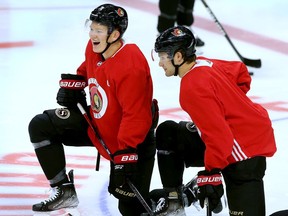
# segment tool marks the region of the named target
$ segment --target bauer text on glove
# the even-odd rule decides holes
[[[84,77],[80,75],[68,74],[61,74],[61,79],[59,82],[60,88],[57,94],[56,100],[59,105],[64,106],[70,108],[77,108],[77,104],[78,102],[82,104],[82,106],[87,106],[86,98],[86,94],[84,90],[85,86],[87,85]]]
[[[200,204],[202,208],[204,207],[204,203],[206,198],[208,199],[210,209],[213,211],[217,206],[220,201],[221,198],[224,193],[224,191],[222,183],[222,177],[219,170],[218,169],[214,169],[210,171],[206,171],[206,170],[198,172],[197,182],[198,188],[198,195],[197,195],[200,202]]]

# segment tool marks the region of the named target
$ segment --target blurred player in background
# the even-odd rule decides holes
[[[177,25],[182,25],[187,27],[191,29],[192,31],[192,26],[194,22],[194,18],[193,13],[194,8],[195,0],[159,0],[159,4],[160,14],[158,17],[158,21],[157,28],[158,32],[161,33],[165,30],[171,27],[174,27],[175,23]],[[194,44],[198,47],[204,46],[206,44],[196,35],[195,34],[196,38],[195,37],[196,44]]]

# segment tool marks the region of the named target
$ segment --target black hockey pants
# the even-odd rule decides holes
[[[47,110],[42,113],[35,116],[29,123],[29,131],[30,139],[34,146],[37,157],[46,177],[49,181],[51,186],[60,185],[67,180],[65,169],[66,164],[63,144],[69,146],[94,146],[88,136],[87,131],[88,124],[80,112],[72,109],[61,108],[59,109],[55,109]],[[156,148],[154,138],[154,128],[158,124],[154,121],[155,125],[153,125],[144,142],[138,146],[139,164],[139,175],[133,182],[137,187],[143,197],[148,200],[151,179],[154,163],[154,159]],[[136,216],[146,211],[136,198],[130,201],[119,199],[118,207],[123,216]],[[113,178],[113,173],[112,171],[109,178]]]
[[[250,159],[235,163],[228,166],[222,170],[222,174],[224,178],[226,186],[226,191],[228,203],[229,208],[230,216],[240,215],[247,216],[265,216],[265,202],[264,189],[263,178],[265,174],[266,166],[266,157],[255,157]]]

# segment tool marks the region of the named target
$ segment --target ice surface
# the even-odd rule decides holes
[[[31,205],[45,198],[44,194],[48,186],[36,159],[29,139],[27,126],[31,118],[45,109],[58,107],[55,99],[58,88],[58,82],[61,73],[74,73],[84,58],[84,49],[89,36],[84,27],[84,22],[94,8],[103,3],[108,2],[125,6],[129,15],[129,25],[125,39],[134,42],[141,48],[149,62],[154,83],[154,97],[158,99],[161,112],[160,122],[171,118],[177,121],[189,118],[178,107],[179,77],[165,78],[164,73],[150,57],[156,35],[157,16],[159,12],[157,0],[147,0],[127,1],[115,0],[111,1],[49,0],[38,1],[34,0],[19,1],[15,0],[1,0],[0,9],[0,66],[1,78],[0,143],[0,216],[20,216],[33,215]],[[263,66],[259,69],[249,68],[254,73],[251,90],[248,95],[267,109],[273,122],[278,150],[274,157],[268,159],[265,186],[267,215],[279,210],[287,208],[288,189],[286,185],[288,177],[287,161],[288,91],[287,83],[288,79],[287,63],[288,55],[287,0],[264,1],[251,0],[206,0],[210,7],[229,35],[239,52],[246,58],[261,58]],[[109,162],[102,159],[100,172],[94,172],[96,150],[89,148],[65,148],[67,156],[67,169],[74,169],[76,185],[80,203],[74,215],[118,216],[117,200],[108,194],[107,189]],[[210,16],[200,1],[196,1],[194,30],[206,44],[201,50],[205,57],[239,60],[232,48],[213,22]],[[156,162],[151,189],[160,188],[161,184]],[[185,171],[185,183],[196,174],[198,170],[190,168]],[[187,215],[206,215],[205,210],[198,212],[193,206],[187,209]],[[228,215],[226,208],[219,216]],[[50,215],[65,214],[61,211]]]

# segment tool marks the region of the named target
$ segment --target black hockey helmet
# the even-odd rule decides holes
[[[128,17],[127,13],[125,9],[119,6],[116,6],[112,4],[103,4],[93,10],[90,15],[90,20],[93,21],[97,22],[108,27],[108,34],[111,34],[113,30],[117,29],[120,32],[121,38],[122,36],[126,30],[128,25]]]
[[[154,48],[155,52],[160,53],[158,52],[163,52],[167,53],[169,57],[173,58],[173,57],[175,53],[176,52],[180,50],[185,54],[184,58],[186,58],[192,56],[196,51],[195,47],[196,43],[195,38],[192,32],[187,28],[183,26],[175,26],[177,27],[172,27],[166,30],[162,33],[160,34],[156,40]]]

